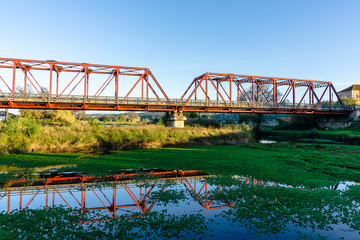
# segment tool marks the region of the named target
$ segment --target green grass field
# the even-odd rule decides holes
[[[41,171],[50,167],[62,165],[62,170],[70,170],[82,172],[92,175],[108,175],[112,172],[120,169],[159,168],[174,170],[190,170],[194,169],[213,174],[220,174],[250,176],[255,178],[299,186],[324,186],[333,185],[341,181],[360,181],[360,146],[348,145],[318,144],[296,144],[281,143],[268,145],[256,144],[233,146],[196,146],[180,148],[169,148],[123,151],[115,151],[111,154],[94,156],[81,154],[43,154],[37,153],[17,155],[0,155],[0,171],[9,173],[1,174],[3,180],[13,178],[17,170],[25,172],[31,170]]]

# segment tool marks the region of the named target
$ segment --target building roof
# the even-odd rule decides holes
[[[359,84],[355,84],[351,86],[340,91],[339,92],[339,93],[344,92],[346,92],[356,90],[360,90],[360,85]]]

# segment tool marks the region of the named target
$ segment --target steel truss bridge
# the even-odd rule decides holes
[[[147,68],[117,66],[82,63],[61,62],[50,60],[45,61],[5,58],[0,58],[0,108],[37,109],[101,110],[172,112],[176,114],[184,112],[244,113],[285,113],[308,114],[327,114],[348,115],[352,110],[342,102],[332,83],[328,81],[305,80],[232,74],[206,73],[194,79],[183,95],[178,99],[169,98],[151,71]]]

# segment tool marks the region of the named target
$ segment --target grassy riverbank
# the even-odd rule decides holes
[[[46,154],[36,153],[16,155],[0,155],[0,169],[9,173],[1,175],[3,180],[12,178],[19,172],[32,172],[36,170],[47,170],[53,166],[68,166],[62,169],[67,170],[83,172],[89,175],[108,175],[112,172],[122,169],[156,168],[171,169],[195,169],[214,174],[240,175],[253,177],[259,179],[279,182],[291,185],[302,186],[330,186],[342,181],[360,181],[359,171],[360,167],[360,146],[338,145],[287,144],[287,143],[263,145],[259,144],[252,144],[236,146],[196,146],[177,148],[148,149],[125,151],[113,151],[112,154],[95,156],[80,154]]]
[[[167,146],[213,145],[220,144],[224,145],[247,143],[252,141],[252,137],[251,128],[245,125],[223,127],[217,128],[193,127],[188,127],[181,129],[170,128],[162,126],[153,125],[143,126],[104,126],[96,123],[82,122],[63,124],[49,124],[43,123],[31,118],[23,118],[11,119],[11,118],[0,124],[0,153],[5,154],[37,152],[48,153],[69,153],[89,151],[99,151],[108,152],[111,150],[123,150],[136,149],[159,148]]]

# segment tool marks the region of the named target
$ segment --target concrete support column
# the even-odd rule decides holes
[[[183,115],[181,111],[179,114],[176,112],[171,112],[171,115],[167,114],[165,121],[165,126],[171,127],[182,128],[184,127],[184,122],[188,119],[184,116]]]

